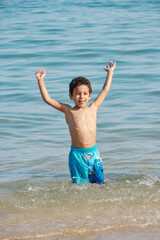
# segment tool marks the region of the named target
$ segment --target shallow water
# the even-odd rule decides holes
[[[58,180],[36,179],[1,184],[3,195],[0,202],[1,206],[1,234],[9,239],[17,239],[20,235],[20,239],[28,238],[49,237],[63,236],[67,234],[80,234],[94,232],[114,230],[131,229],[143,228],[150,226],[159,226],[160,214],[160,180],[143,175],[123,176],[116,176],[110,176],[109,184],[103,185],[90,184],[78,185],[71,184],[67,181]],[[12,235],[14,232],[14,238]]]
[[[41,0],[37,2],[17,0],[11,1],[3,0],[0,4],[0,59],[1,69],[0,92],[0,215],[0,237],[4,239],[31,238],[61,236],[66,233],[80,233],[92,231],[104,231],[125,228],[137,229],[137,227],[158,226],[160,222],[160,158],[160,89],[159,85],[160,67],[160,47],[159,43],[160,35],[159,25],[160,21],[160,1],[96,1],[46,1]],[[91,82],[93,90],[93,99],[97,96],[104,83],[106,75],[103,68],[111,59],[117,62],[110,93],[98,112],[97,133],[97,145],[103,158],[105,176],[110,182],[106,185],[71,185],[67,160],[70,147],[70,138],[63,114],[49,107],[42,101],[34,74],[38,69],[43,67],[46,71],[46,85],[52,97],[62,102],[72,104],[68,96],[68,85],[73,78],[80,75],[87,77]]]

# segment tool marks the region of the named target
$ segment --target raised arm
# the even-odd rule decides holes
[[[112,60],[109,64],[109,66],[104,67],[104,70],[108,73],[107,76],[105,83],[102,90],[99,94],[97,98],[93,101],[91,105],[93,105],[97,107],[98,108],[99,108],[101,104],[102,104],[110,89],[112,81],[113,73],[116,66],[116,62],[113,63]]]
[[[42,97],[45,102],[54,108],[62,112],[66,112],[69,107],[70,109],[70,106],[66,104],[61,103],[51,98],[47,90],[45,85],[44,80],[46,74],[45,70],[41,69],[42,70],[37,71],[35,74],[37,78],[38,82],[38,83]]]

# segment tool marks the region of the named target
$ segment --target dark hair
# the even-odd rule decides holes
[[[89,80],[84,77],[80,77],[82,76],[75,78],[70,82],[69,87],[69,91],[72,96],[73,94],[73,90],[78,86],[84,85],[88,86],[90,95],[92,92],[91,84]]]

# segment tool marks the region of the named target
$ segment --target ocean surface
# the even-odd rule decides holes
[[[142,0],[107,0],[67,0],[47,0],[32,1],[28,0],[1,0],[0,5],[0,147],[0,239],[51,239],[72,234],[78,235],[84,233],[101,231],[133,230],[160,226],[160,1]],[[102,89],[106,77],[106,73],[103,68],[111,60],[117,63],[110,92],[98,112],[97,129],[97,144],[103,159],[105,178],[109,179],[109,183],[104,185],[91,184],[75,185],[71,183],[68,165],[68,155],[71,143],[68,129],[63,113],[57,111],[43,102],[38,87],[35,72],[43,67],[46,71],[45,83],[50,95],[57,100],[73,105],[68,95],[68,87],[71,80],[78,76],[84,76],[90,80],[93,88],[92,101]]]

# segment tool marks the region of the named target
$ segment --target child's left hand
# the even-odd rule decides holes
[[[110,63],[109,61],[109,66],[104,67],[104,70],[108,72],[113,71],[114,71],[114,70],[116,66],[116,62],[113,63],[112,60]]]

